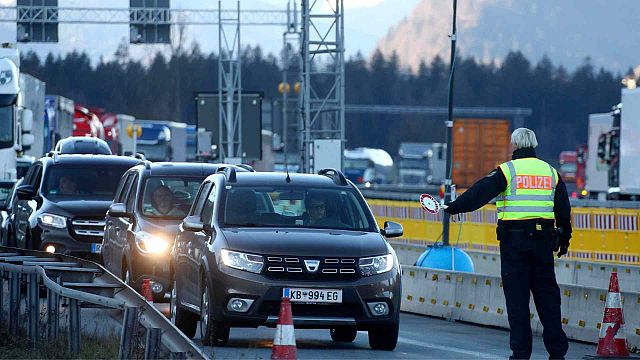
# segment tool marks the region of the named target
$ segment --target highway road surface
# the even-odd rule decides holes
[[[328,330],[295,330],[299,359],[472,359],[486,359],[507,358],[510,354],[509,345],[509,332],[505,330],[485,327],[417,315],[402,313],[400,335],[398,345],[394,352],[376,351],[369,349],[367,332],[360,332],[353,343],[336,343],[331,340]],[[214,355],[216,359],[269,359],[275,329],[261,327],[257,329],[247,329],[237,328],[231,330],[228,347],[204,347],[205,353]],[[596,345],[575,342],[571,342],[567,359],[581,359],[585,355],[595,355]],[[541,336],[535,336],[533,359],[548,359]]]

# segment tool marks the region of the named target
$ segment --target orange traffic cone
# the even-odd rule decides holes
[[[621,298],[618,281],[617,272],[613,271],[611,276],[602,322],[599,335],[599,340],[596,352],[598,356],[605,357],[620,357],[629,356],[629,353],[624,328],[624,319]]]
[[[144,280],[143,278],[142,290],[141,288],[142,295],[148,302],[153,303],[153,297],[151,288],[150,279],[146,278]]]
[[[297,353],[291,307],[290,301],[288,297],[284,297],[281,303],[277,327],[272,349],[271,360],[286,360],[297,359]]]

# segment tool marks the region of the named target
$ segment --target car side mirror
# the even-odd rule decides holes
[[[388,238],[399,237],[403,235],[403,226],[400,224],[395,222],[389,221],[384,222],[384,227],[381,232],[384,236]]]
[[[130,217],[130,213],[127,212],[125,204],[121,203],[115,203],[109,206],[108,214],[112,217]]]
[[[37,193],[35,189],[32,185],[26,184],[25,185],[21,185],[16,189],[16,193],[19,200],[32,200],[36,197]]]
[[[197,232],[205,230],[206,226],[200,220],[199,216],[188,216],[183,220],[182,225],[184,229],[188,231]]]

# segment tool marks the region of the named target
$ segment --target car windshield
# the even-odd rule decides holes
[[[420,159],[411,159],[405,158],[400,161],[399,166],[400,168],[415,169],[422,169],[426,170],[428,165],[426,158]]]
[[[223,227],[260,227],[315,228],[361,231],[375,231],[375,224],[369,209],[361,195],[352,189],[332,188],[296,188],[288,186],[276,187],[239,187],[233,186],[224,193],[224,207],[220,213]]]
[[[169,149],[165,142],[160,142],[157,145],[137,144],[137,152],[142,153],[148,160],[153,161],[166,161],[170,159]]]
[[[563,163],[560,168],[562,172],[571,173],[575,173],[577,170],[577,164],[575,163]]]
[[[58,164],[48,168],[45,174],[42,195],[54,201],[59,200],[68,200],[75,199],[106,201],[114,199],[115,191],[119,183],[122,176],[131,166],[130,164],[100,164],[93,163],[89,164]]]
[[[371,166],[372,166],[371,161],[367,159],[344,159],[344,168],[347,169],[366,169]]]
[[[181,220],[186,216],[201,184],[204,179],[203,177],[163,177],[156,176],[147,178],[144,184],[142,201],[141,206],[141,212],[143,216],[155,218],[172,219]]]

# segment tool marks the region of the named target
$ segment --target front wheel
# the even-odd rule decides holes
[[[200,326],[202,342],[206,346],[224,346],[228,343],[230,329],[221,324],[216,322],[212,315],[213,311],[213,306],[208,286],[204,279],[205,284],[203,287],[201,302],[201,309]]]
[[[198,315],[191,312],[183,308],[179,304],[179,300],[177,288],[177,283],[174,279],[171,295],[170,305],[171,317],[171,322],[187,336],[187,337],[192,338],[195,336],[198,320]]]
[[[389,326],[375,328],[368,331],[370,347],[375,350],[384,350],[389,351],[394,350],[397,344],[399,333],[399,319],[396,319],[395,323]]]

